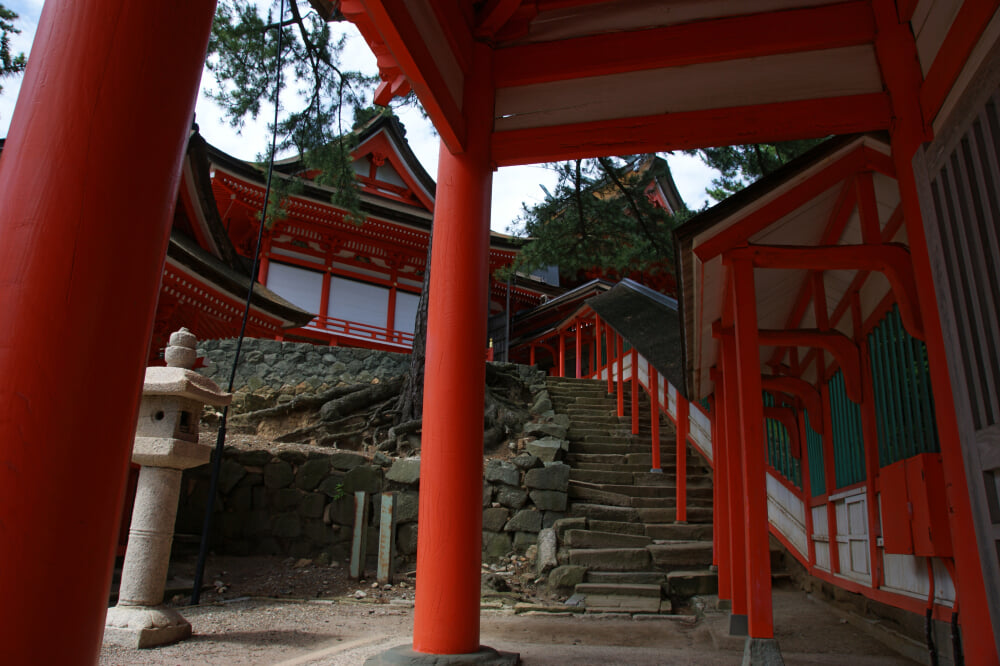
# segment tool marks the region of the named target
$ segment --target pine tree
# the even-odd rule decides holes
[[[720,172],[720,176],[714,179],[711,187],[706,188],[706,192],[716,201],[721,201],[759,179],[772,173],[784,164],[805,152],[824,139],[807,139],[768,144],[756,144],[698,149],[685,152],[699,157],[709,166]]]
[[[15,55],[11,53],[10,40],[10,35],[21,33],[20,29],[14,27],[14,23],[18,18],[18,14],[8,9],[0,3],[0,79],[6,78],[17,75],[23,72],[26,66],[26,57],[23,52]],[[0,85],[0,94],[4,90]]]

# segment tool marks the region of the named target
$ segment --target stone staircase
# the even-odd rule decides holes
[[[555,523],[559,547],[559,563],[586,568],[582,582],[575,587],[575,597],[585,604],[587,612],[650,613],[672,613],[694,595],[715,593],[717,585],[715,573],[709,570],[712,560],[712,488],[709,468],[693,449],[688,448],[688,523],[676,523],[676,444],[673,426],[661,416],[660,441],[661,473],[652,473],[650,406],[648,396],[640,389],[640,433],[631,435],[630,398],[626,384],[625,417],[617,418],[615,397],[607,394],[607,381],[547,378],[547,386],[555,412],[569,417],[567,464],[571,466],[567,517]]]

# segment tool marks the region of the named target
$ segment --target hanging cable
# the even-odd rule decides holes
[[[272,182],[274,158],[276,150],[282,63],[282,31],[285,0],[280,0],[278,23],[267,26],[265,30],[278,26],[275,80],[274,105],[274,123],[272,129],[272,142],[269,156],[263,206],[260,221],[241,326],[227,387],[227,392],[232,393],[249,317],[252,297],[258,269],[260,252]],[[200,600],[200,594],[209,545],[215,499],[225,442],[228,411],[228,406],[223,408],[213,457],[209,490],[191,598],[191,605],[197,605]]]

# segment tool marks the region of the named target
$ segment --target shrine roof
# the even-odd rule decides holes
[[[917,122],[931,127],[954,103],[953,87],[968,59],[982,59],[977,49],[997,8],[970,0],[921,0],[877,4],[863,0],[702,0],[448,0],[444,2],[387,0],[311,0],[323,17],[353,21],[377,56],[382,84],[374,96],[379,105],[414,90],[450,150],[461,153],[466,141],[465,95],[473,87],[482,92],[486,75],[495,99],[492,127],[492,157],[499,166],[608,155],[807,138],[888,129],[893,119],[891,97],[906,96],[919,108]]]
[[[683,393],[684,360],[680,321],[677,301],[629,279],[623,279],[608,292],[588,298],[586,302],[600,317],[627,340],[658,372]]]

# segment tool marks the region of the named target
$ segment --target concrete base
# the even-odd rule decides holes
[[[369,658],[364,662],[365,666],[517,666],[520,662],[520,656],[516,653],[502,653],[492,648],[481,646],[478,652],[465,654],[441,655],[415,652],[410,644],[392,648],[378,655]]]
[[[732,614],[730,617],[729,636],[748,636],[748,619],[747,615],[741,614]]]
[[[175,610],[160,606],[156,607],[136,606],[116,606],[108,610],[103,642],[108,644],[140,649],[161,646],[184,640],[191,636],[192,630],[190,623]]]
[[[777,639],[773,639],[752,638],[748,636],[745,642],[744,653],[742,663],[743,666],[784,666],[784,665]]]

